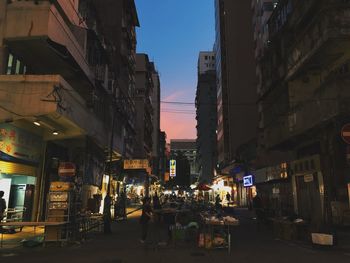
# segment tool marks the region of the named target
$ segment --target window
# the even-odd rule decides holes
[[[7,75],[11,74],[12,70],[13,62],[14,59],[12,54],[9,54],[7,66],[7,70],[6,74],[9,74]]]
[[[208,60],[208,56],[205,56],[205,60]]]
[[[25,66],[23,62],[22,62],[16,57],[12,54],[10,53],[8,57],[6,74],[9,75],[25,74],[27,71],[27,66]]]

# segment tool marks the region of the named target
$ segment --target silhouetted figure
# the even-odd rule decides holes
[[[263,223],[265,219],[265,215],[263,207],[262,200],[259,194],[257,194],[253,199],[253,208],[255,212],[257,221],[257,227],[259,228],[262,223]]]
[[[144,243],[146,240],[148,232],[148,224],[152,217],[152,209],[150,203],[150,199],[151,198],[147,197],[143,199],[142,214],[140,218],[140,222],[142,230],[141,237],[141,243]]]
[[[5,199],[3,198],[4,196],[4,191],[0,191],[0,222],[3,218],[5,213],[6,208],[7,208]]]
[[[215,202],[215,208],[217,209],[221,209],[222,208],[221,205],[221,200],[219,195],[216,195]]]
[[[231,200],[231,196],[228,191],[226,195],[227,205],[229,208]]]
[[[104,200],[104,209],[103,213],[104,223],[104,233],[106,234],[110,234],[112,232],[111,229],[111,197],[107,194]]]

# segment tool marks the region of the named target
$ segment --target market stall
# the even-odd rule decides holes
[[[239,225],[239,220],[231,216],[227,215],[228,216],[223,216],[216,214],[206,212],[200,214],[202,219],[202,232],[200,235],[199,246],[209,249],[218,248],[227,248],[229,253],[231,253],[231,227]]]

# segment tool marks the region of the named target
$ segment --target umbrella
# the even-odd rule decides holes
[[[206,184],[200,184],[195,188],[196,190],[207,191],[212,190],[210,186]]]

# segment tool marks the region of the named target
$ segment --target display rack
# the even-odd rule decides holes
[[[75,211],[75,202],[73,187],[73,183],[61,182],[52,182],[50,188],[47,199],[46,220],[48,222],[58,222],[65,223],[64,225],[56,226],[50,226],[46,227],[45,232],[45,241],[48,242],[61,242],[59,243],[68,242],[73,235],[72,228],[74,224],[75,218],[74,219]]]

